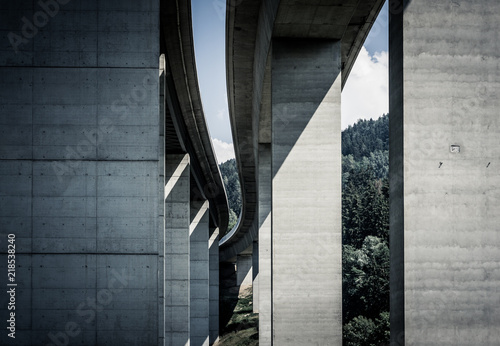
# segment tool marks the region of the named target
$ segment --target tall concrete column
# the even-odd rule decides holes
[[[271,144],[259,144],[259,151],[258,180],[259,187],[258,192],[259,243],[258,247],[259,267],[259,308],[259,345],[271,345],[272,341],[272,258],[271,260],[272,250],[271,217]]]
[[[498,291],[500,276],[500,195],[497,190],[500,185],[500,119],[498,115],[500,90],[500,48],[498,38],[500,27],[500,3],[496,0],[436,2],[429,0],[393,1],[391,5],[390,40],[391,213],[391,345],[500,345],[500,297]]]
[[[339,41],[325,40],[297,40],[273,39],[272,56],[272,282],[273,344],[278,345],[342,345],[342,331],[341,204],[341,131],[340,104],[341,82],[341,45]]]
[[[0,333],[0,345],[85,344],[158,344],[158,299],[164,291],[158,281],[159,235],[163,233],[163,185],[159,123],[158,59],[159,55],[159,0],[150,0],[139,3],[131,0],[117,1],[30,1],[14,2],[2,0],[0,15],[2,44],[0,48],[0,186],[1,272],[7,273],[5,256],[7,233],[16,234],[16,281],[18,288],[16,299],[16,339],[9,338],[5,332]],[[0,320],[8,320],[7,294],[0,295]]]
[[[158,311],[158,345],[165,345],[165,236],[166,232],[165,227],[165,204],[166,200],[165,191],[166,182],[165,173],[165,119],[163,115],[165,113],[166,99],[165,95],[166,89],[166,74],[165,55],[161,53],[159,61],[159,90],[160,138],[159,163],[158,167],[159,171],[160,181],[164,188],[159,190],[163,192],[163,195],[159,195],[160,203],[159,215],[162,221],[162,228],[158,235],[158,293],[158,301],[157,305]]]
[[[209,317],[210,345],[214,344],[217,340],[219,336],[219,227],[213,230],[209,240],[209,287]]]
[[[169,346],[184,345],[188,344],[190,339],[190,220],[190,159],[188,154],[176,155],[166,155],[165,176],[165,269],[165,345]]]
[[[205,200],[195,200],[191,202],[190,246],[190,309],[191,313],[190,320],[190,346],[209,346],[209,301],[210,299],[209,290],[209,203]]]
[[[236,281],[237,286],[240,286],[240,292],[248,287],[252,286],[252,266],[253,256],[250,254],[244,254],[242,255],[238,255],[236,265],[237,283]]]
[[[252,285],[252,289],[253,295],[252,293],[253,301],[253,311],[254,313],[258,313],[259,291],[259,250],[258,241],[254,241],[253,243],[252,260],[252,278],[253,276]]]

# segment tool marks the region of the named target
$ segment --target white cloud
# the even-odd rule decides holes
[[[222,163],[225,162],[230,159],[235,158],[234,148],[232,143],[227,143],[220,140],[216,138],[212,138],[214,149],[216,153],[218,163]]]
[[[388,51],[376,52],[372,57],[364,46],[360,52],[346,83],[342,93],[342,129],[353,124],[359,119],[376,119],[384,114],[388,112]]]
[[[229,117],[227,115],[227,110],[225,109],[219,109],[216,114],[216,118],[219,120],[222,120]]]

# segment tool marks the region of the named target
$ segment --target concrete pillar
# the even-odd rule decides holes
[[[219,228],[215,228],[212,233],[209,240],[209,306],[209,317],[210,345],[214,344],[218,340],[219,334]]]
[[[391,345],[500,345],[500,296],[497,291],[500,275],[500,195],[497,190],[500,185],[500,119],[498,115],[500,90],[500,51],[498,36],[500,29],[500,3],[496,0],[438,2],[429,0],[399,1],[392,0],[390,28],[390,87],[391,261]]]
[[[158,299],[164,292],[158,281],[159,237],[163,232],[163,175],[159,128],[158,58],[159,54],[159,0],[144,1],[140,6],[133,0],[115,2],[81,1],[23,1],[18,3],[1,0],[2,43],[0,50],[0,227],[1,237],[0,252],[5,253],[8,233],[16,234],[16,275],[18,287],[16,299],[16,340],[8,337],[5,329],[0,335],[0,345],[95,344],[158,344]],[[0,321],[8,320],[7,294],[0,296]],[[2,256],[0,272],[7,274],[7,257]]]
[[[259,144],[258,185],[259,183],[258,196],[259,240],[258,248],[259,264],[259,284],[258,288],[259,292],[259,345],[271,345],[272,341],[272,248],[271,225],[271,144]]]
[[[342,345],[342,335],[341,200],[341,125],[340,108],[341,78],[341,45],[339,41],[323,40],[296,40],[274,39],[273,43],[272,60],[272,285],[273,343],[277,345]]]
[[[165,345],[172,346],[189,344],[190,334],[190,214],[190,161],[188,153],[179,155],[166,155],[165,176],[166,185],[165,190],[165,317]]]
[[[236,281],[237,286],[240,286],[240,293],[244,289],[252,285],[252,264],[253,258],[251,254],[246,254],[242,255],[238,255],[236,265],[237,283]]]
[[[252,260],[252,275],[253,279],[252,283],[252,287],[253,295],[252,293],[253,301],[253,312],[258,314],[259,294],[259,257],[258,259],[259,254],[258,249],[259,249],[258,245],[258,241],[254,241],[253,243]]]
[[[190,308],[191,312],[190,321],[190,346],[209,346],[209,301],[210,299],[209,290],[209,201],[201,200],[195,200],[191,202],[190,246]]]
[[[162,228],[158,235],[158,293],[157,291],[158,297],[158,345],[165,345],[165,233],[165,206],[166,198],[164,193],[166,184],[165,171],[165,120],[163,114],[165,114],[165,104],[166,100],[165,96],[166,88],[166,76],[165,55],[161,54],[159,61],[159,103],[160,125],[160,142],[159,169],[160,181],[164,188],[160,190],[163,192],[163,196],[160,196],[160,203],[159,215],[162,221]]]

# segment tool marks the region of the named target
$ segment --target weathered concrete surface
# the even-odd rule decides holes
[[[165,174],[165,259],[164,263],[165,269],[164,273],[165,285],[165,345],[175,346],[180,344],[184,345],[189,341],[190,335],[190,255],[191,251],[189,231],[190,225],[190,159],[188,154],[182,155],[171,155],[166,155]]]
[[[294,40],[274,39],[273,43],[272,64],[272,282],[273,343],[279,345],[342,345],[341,217],[340,107],[341,75],[340,42],[331,40]]]
[[[166,130],[165,117],[160,115],[159,124],[160,128],[159,157],[158,171],[160,179],[160,183],[163,188],[159,190],[165,194],[159,197],[159,205],[163,204],[165,206],[159,209],[159,215],[163,220],[163,227],[164,231],[157,234],[158,248],[157,267],[158,265],[158,298],[157,302],[158,320],[158,327],[157,331],[158,337],[158,344],[165,345],[165,320],[166,310],[165,287],[166,282],[165,277],[165,257],[166,241],[165,204],[166,200],[165,193],[166,155],[165,151],[166,143]],[[165,55],[161,53],[159,60],[159,114],[162,115],[166,113],[166,71],[166,64]]]
[[[391,345],[404,345],[404,330],[405,326],[404,315],[404,235],[403,231],[404,227],[404,184],[403,171],[404,167],[403,146],[403,76],[402,72],[403,62],[402,56],[403,38],[400,31],[402,27],[402,14],[403,6],[401,1],[391,1],[390,6],[391,10],[389,31],[391,48],[389,52],[390,65],[389,63],[390,88],[389,99],[391,115],[389,119],[390,135],[389,140],[390,149],[389,153],[390,161],[389,173],[390,181],[390,297],[390,311]]]
[[[404,250],[404,263],[393,263],[392,275],[397,275],[391,284],[404,281],[404,286],[392,286],[394,298],[391,312],[400,318],[404,316],[404,337],[401,324],[394,324],[393,341],[395,345],[500,345],[500,297],[498,290],[500,279],[500,235],[498,231],[500,198],[499,143],[500,121],[498,116],[500,85],[500,51],[498,36],[500,21],[500,3],[494,0],[437,2],[424,0],[405,1],[405,11],[391,17],[391,175],[391,198],[396,198],[391,203],[391,249],[395,254],[392,259],[400,259]],[[450,145],[460,145],[460,153],[451,153]],[[393,143],[400,143],[401,147],[393,147]],[[404,298],[399,294],[404,287]]]
[[[240,291],[245,289],[252,285],[252,266],[253,258],[252,254],[247,254],[243,255],[238,255],[236,264],[237,278],[236,285],[240,287]]]
[[[259,292],[259,345],[272,345],[272,241],[271,224],[272,220],[271,199],[272,176],[271,167],[271,144],[260,144],[259,147],[258,183],[259,181],[258,192],[259,232],[259,245],[258,249],[259,255],[259,284],[258,288]]]
[[[158,344],[158,236],[162,229],[162,214],[159,153],[158,65],[159,49],[159,1],[84,1],[52,1],[52,10],[44,10],[38,1],[1,2],[0,23],[0,128],[1,215],[2,233],[15,233],[18,239],[18,253],[19,321],[16,340],[8,339],[5,332],[0,334],[0,344],[39,345],[54,343],[123,345],[127,343]],[[75,322],[81,332],[70,335],[64,331],[68,322]],[[24,43],[14,47],[8,42],[10,33],[20,36]],[[23,34],[23,18],[35,24]],[[1,320],[7,320],[7,310],[1,309]],[[0,299],[0,306],[6,306],[4,293]],[[0,266],[5,273],[6,260]],[[2,253],[6,250],[2,239]]]
[[[210,310],[209,277],[209,218],[208,201],[191,200],[191,206],[190,217],[191,221],[190,226],[190,234],[189,238],[190,244],[190,254],[189,258],[190,262],[190,346],[209,346],[209,314]]]
[[[259,270],[259,254],[258,241],[253,241],[252,262],[252,288],[253,312],[258,314],[259,298],[259,274],[258,276]]]
[[[219,335],[219,264],[219,229],[217,228],[213,230],[209,240],[209,323],[210,339],[209,341],[212,346],[218,339]]]

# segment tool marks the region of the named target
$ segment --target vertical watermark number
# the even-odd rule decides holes
[[[15,243],[15,234],[8,234],[7,239],[8,246],[7,267],[7,293],[9,297],[8,304],[9,318],[7,322],[8,337],[15,338],[16,326],[16,316],[15,312],[16,306],[16,289],[17,285],[16,280],[16,260],[15,256],[16,252]]]

